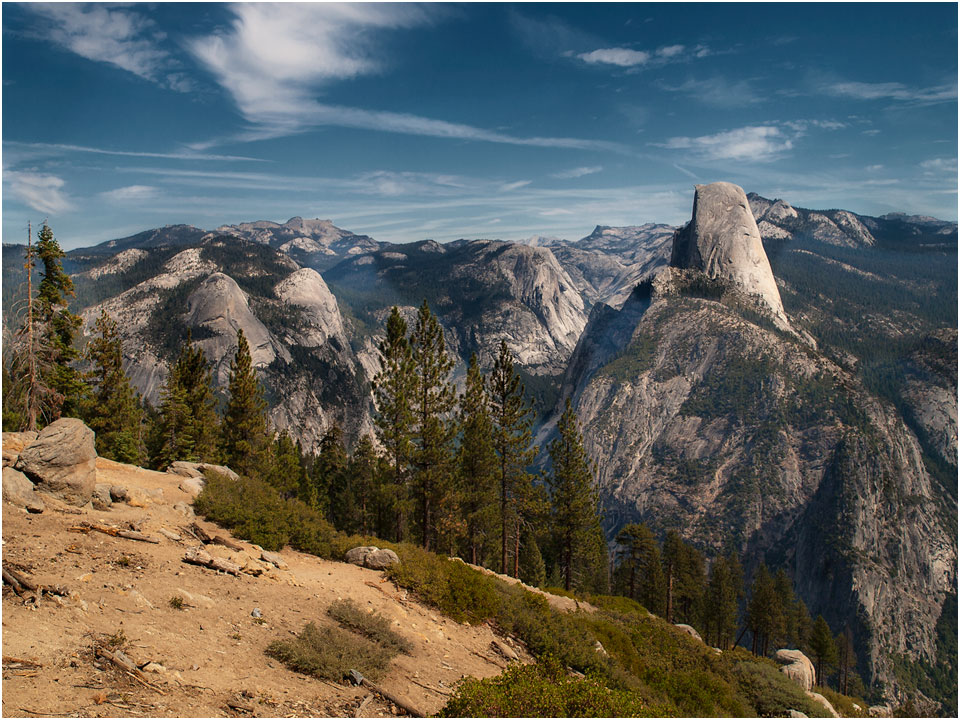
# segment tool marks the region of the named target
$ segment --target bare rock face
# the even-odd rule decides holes
[[[32,482],[22,473],[10,466],[4,466],[2,472],[2,490],[3,500],[25,509],[29,512],[36,513],[44,512],[45,507],[38,495]]]
[[[331,338],[336,338],[339,343],[346,344],[346,340],[341,316],[336,300],[319,274],[314,269],[304,268],[294,272],[275,287],[275,294],[283,301],[302,308],[307,323],[296,339],[297,344],[306,347],[317,347],[323,345]]]
[[[806,691],[812,690],[815,685],[816,675],[814,666],[811,660],[799,650],[781,649],[776,651],[774,658],[777,662],[782,664],[781,671],[797,683]]]
[[[62,418],[43,429],[36,440],[20,453],[16,468],[36,481],[38,489],[48,492],[70,504],[80,506],[90,502],[96,485],[96,464],[95,433],[77,418]]]
[[[773,315],[776,323],[784,329],[790,328],[770,265],[763,247],[759,231],[745,193],[739,186],[724,181],[705,185],[696,185],[692,221],[675,235],[671,261],[671,266],[702,271],[710,278],[733,281],[747,295],[757,296]]]
[[[689,635],[698,641],[703,642],[702,638],[696,629],[691,626],[687,624],[680,623],[676,623],[675,626],[676,627]]]

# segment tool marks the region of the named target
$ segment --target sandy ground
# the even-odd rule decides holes
[[[48,499],[46,512],[35,516],[3,503],[3,564],[25,572],[35,582],[66,585],[72,593],[63,599],[45,595],[38,607],[23,601],[4,586],[2,606],[3,652],[2,715],[97,717],[136,716],[354,716],[370,690],[321,681],[290,671],[263,653],[271,641],[298,633],[308,621],[332,625],[324,610],[335,600],[346,598],[389,619],[397,631],[415,645],[412,656],[399,655],[379,684],[427,715],[440,710],[461,677],[487,677],[501,672],[508,662],[491,646],[496,636],[490,627],[459,624],[410,599],[378,572],[343,563],[326,561],[286,549],[280,553],[288,568],[268,568],[261,576],[231,576],[181,562],[186,549],[200,544],[183,529],[195,521],[213,535],[229,533],[173,507],[192,498],[178,487],[180,478],[99,459],[98,481],[129,487],[141,508],[118,502],[108,511],[85,509],[76,514]],[[163,668],[146,674],[154,688],[144,686],[93,655],[95,641],[122,633],[126,653],[140,666],[152,661]],[[132,522],[142,533],[160,538],[158,545],[96,533],[71,531],[83,521],[123,527]],[[209,553],[263,569],[259,551],[246,542],[242,551],[207,545]],[[388,717],[404,713],[376,694],[362,709],[363,717]],[[506,639],[525,662],[532,660],[517,641]],[[13,665],[12,658],[39,663],[34,669]],[[182,541],[170,540],[157,532],[162,528],[182,536]],[[185,601],[181,610],[169,604],[176,595]],[[250,615],[258,607],[262,621]]]

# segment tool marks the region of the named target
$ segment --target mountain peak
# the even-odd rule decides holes
[[[717,182],[706,185],[696,185],[691,222],[675,234],[670,265],[679,268],[687,268],[701,271],[711,278],[730,280],[748,295],[757,296],[773,314],[777,324],[786,329],[790,327],[748,198],[741,187],[728,182]]]

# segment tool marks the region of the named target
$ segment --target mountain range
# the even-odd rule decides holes
[[[957,224],[903,213],[871,218],[844,210],[807,210],[718,183],[696,188],[691,222],[679,229],[670,225],[600,226],[579,241],[537,237],[526,243],[478,240],[392,244],[337,228],[328,220],[257,221],[207,230],[178,224],[68,252],[64,263],[76,283],[75,307],[89,328],[103,309],[121,324],[127,373],[147,400],[156,403],[170,363],[188,332],[206,353],[220,391],[225,387],[237,329],[244,329],[270,403],[270,419],[312,451],[334,422],[351,442],[372,429],[371,381],[379,369],[378,345],[390,307],[396,305],[410,322],[424,298],[440,319],[459,379],[472,352],[489,368],[495,346],[505,339],[536,405],[540,446],[551,438],[556,406],[570,398],[580,417],[605,508],[608,538],[627,522],[644,521],[661,533],[673,527],[710,553],[736,547],[751,568],[761,560],[788,569],[809,608],[855,636],[865,677],[899,693],[903,663],[934,663],[940,610],[956,582],[957,456]],[[22,275],[23,246],[3,245],[4,308],[13,307]],[[5,334],[14,319],[4,312]]]

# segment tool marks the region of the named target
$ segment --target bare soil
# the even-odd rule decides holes
[[[383,577],[383,573],[284,549],[279,554],[289,567],[280,570],[260,561],[260,550],[241,540],[242,552],[208,544],[206,551],[263,573],[236,577],[182,562],[186,550],[200,543],[185,530],[193,521],[212,534],[230,536],[228,532],[173,508],[180,502],[189,505],[193,497],[179,488],[180,477],[98,459],[98,482],[128,487],[137,506],[117,502],[109,510],[69,509],[44,495],[47,510],[37,516],[3,503],[3,563],[27,574],[36,583],[68,586],[68,597],[44,595],[39,604],[24,601],[5,586],[2,599],[3,716],[144,717],[354,716],[363,702],[362,717],[402,716],[404,711],[366,688],[317,680],[291,671],[263,652],[272,641],[299,633],[307,622],[333,624],[325,609],[337,599],[348,599],[390,620],[394,629],[414,645],[412,656],[399,655],[378,684],[425,714],[438,712],[463,676],[484,677],[500,673],[508,663],[491,645],[497,637],[491,627],[460,624],[413,600]],[[154,662],[162,668],[144,667],[150,688],[93,654],[95,644],[111,637],[140,668]],[[157,545],[78,529],[82,522],[136,529],[161,541]],[[517,640],[505,639],[525,663],[533,660]],[[158,533],[161,528],[181,536],[179,543]],[[13,659],[36,662],[37,668],[16,664]],[[171,605],[174,597],[183,600],[180,610]]]

